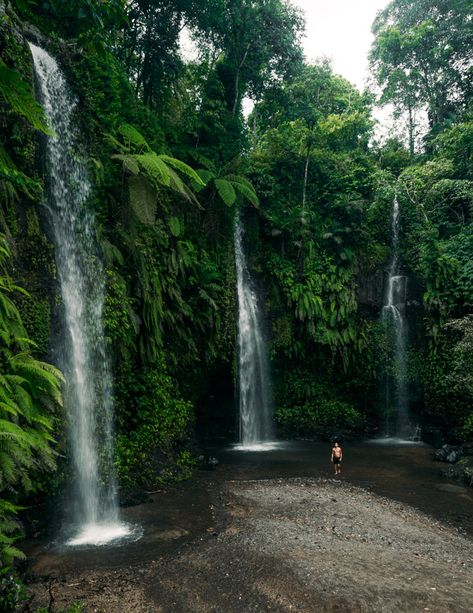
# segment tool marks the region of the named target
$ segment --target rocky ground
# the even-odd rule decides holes
[[[86,557],[73,563],[71,554],[35,553],[31,562],[33,605],[50,606],[52,611],[58,611],[75,601],[84,602],[87,613],[213,612],[218,613],[273,611],[420,612],[473,611],[473,542],[470,535],[440,515],[428,515],[410,505],[375,492],[376,488],[355,486],[356,474],[336,480],[329,475],[244,478],[256,468],[250,463],[232,470],[221,468],[221,473],[202,477],[192,497],[181,496],[182,514],[174,510],[154,533],[150,523],[141,542],[130,548],[121,548],[96,558]],[[460,505],[464,517],[472,502],[470,493],[454,489],[450,492],[439,489],[432,491],[432,500]],[[199,493],[202,503],[195,507],[195,524],[183,508]],[[146,514],[163,513],[163,504],[148,504]],[[172,492],[168,499],[171,508],[180,497]],[[432,483],[425,482],[425,492],[432,490]],[[406,464],[412,467],[412,454]],[[400,494],[403,489],[398,477]],[[389,464],[384,469],[389,476]]]

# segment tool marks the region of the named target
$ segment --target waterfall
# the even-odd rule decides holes
[[[74,472],[72,498],[74,535],[68,540],[68,545],[101,544],[125,535],[130,529],[119,521],[115,477],[113,466],[113,417],[111,368],[104,337],[103,318],[105,279],[103,267],[97,253],[94,228],[94,215],[87,209],[86,202],[91,192],[91,185],[86,167],[80,156],[77,131],[72,120],[76,104],[57,62],[43,49],[30,43],[37,80],[40,100],[53,135],[46,139],[46,207],[54,241],[57,272],[62,302],[63,337],[57,349],[59,364],[65,374],[67,383],[64,392],[65,407]]]
[[[234,238],[237,281],[238,309],[238,364],[240,439],[241,449],[255,448],[270,441],[273,435],[272,406],[269,380],[269,367],[265,341],[262,333],[261,314],[255,289],[248,269],[243,246],[243,240],[244,232],[240,216],[236,216]]]
[[[412,428],[409,420],[408,408],[407,371],[406,355],[408,332],[405,311],[407,284],[407,277],[399,274],[400,270],[399,239],[400,213],[398,200],[396,196],[393,201],[392,216],[392,256],[390,262],[388,274],[388,282],[383,309],[382,316],[391,345],[393,364],[393,372],[391,376],[386,375],[386,391],[385,396],[386,414],[386,435],[392,435],[404,438],[408,437]]]

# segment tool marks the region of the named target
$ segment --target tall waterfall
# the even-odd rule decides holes
[[[237,280],[238,308],[238,357],[240,440],[241,448],[254,448],[271,440],[273,435],[272,406],[269,380],[269,367],[265,341],[262,334],[261,315],[257,297],[248,268],[243,247],[243,238],[244,232],[240,216],[236,216],[234,239]]]
[[[76,104],[57,62],[43,49],[30,43],[37,78],[40,100],[53,135],[47,138],[46,151],[46,166],[47,208],[55,246],[56,265],[62,301],[63,337],[58,350],[60,365],[66,375],[65,404],[74,472],[73,493],[73,519],[75,534],[68,541],[68,545],[101,544],[127,534],[129,527],[119,522],[113,459],[113,417],[111,368],[105,345],[103,322],[104,290],[104,271],[97,253],[94,230],[94,217],[85,204],[91,192],[91,185],[85,165],[80,156],[77,133],[72,119]]]
[[[412,428],[409,421],[408,408],[407,374],[406,353],[408,332],[405,311],[407,283],[407,277],[399,274],[400,270],[399,239],[400,213],[397,197],[393,200],[392,217],[392,255],[389,267],[388,285],[386,291],[382,317],[386,327],[388,338],[391,342],[393,373],[386,376],[386,382],[385,399],[387,415],[386,424],[386,434],[406,438],[411,434]]]

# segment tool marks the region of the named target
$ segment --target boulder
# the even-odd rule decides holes
[[[446,444],[440,449],[436,450],[434,456],[435,460],[450,463],[455,463],[462,458],[464,454],[463,450],[461,446],[454,446]]]

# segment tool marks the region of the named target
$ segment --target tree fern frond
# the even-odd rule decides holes
[[[232,181],[233,187],[246,199],[257,208],[259,207],[259,200],[253,188],[249,188],[246,184],[240,182],[236,182]]]
[[[199,151],[195,149],[190,149],[186,151],[195,161],[203,165],[207,169],[215,173],[215,166],[213,162]]]
[[[196,171],[199,176],[200,177],[203,184],[203,186],[194,182],[192,182],[193,187],[196,191],[200,191],[205,186],[213,179],[216,177],[215,173],[209,170],[203,169],[197,169]]]
[[[128,141],[129,145],[131,144],[140,149],[151,150],[146,140],[140,132],[130,124],[123,124],[118,128],[118,132]]]
[[[138,175],[140,170],[139,165],[134,155],[130,154],[114,154],[111,158],[121,160],[123,165],[123,169],[132,175]]]
[[[194,182],[200,186],[204,188],[205,184],[197,172],[192,168],[188,165],[182,161],[173,157],[163,154],[157,156],[162,160],[168,165],[174,168],[190,178]]]
[[[135,158],[141,167],[151,180],[168,187],[170,186],[171,180],[169,169],[165,163],[155,152],[136,155]]]
[[[234,183],[237,183],[245,185],[254,192],[255,192],[255,190],[251,182],[245,177],[241,175],[231,174],[232,173],[228,174],[225,174],[224,177],[225,179],[230,181]]]
[[[230,206],[234,204],[236,200],[236,193],[231,183],[225,179],[219,178],[215,180],[215,184],[218,192],[220,196],[226,205]]]
[[[141,223],[148,224],[153,224],[156,216],[157,202],[156,194],[145,177],[141,176],[134,177],[130,177],[128,182],[129,190],[130,205],[132,210]]]

